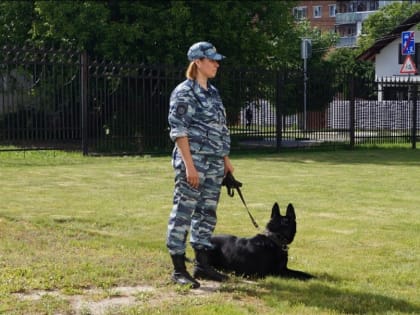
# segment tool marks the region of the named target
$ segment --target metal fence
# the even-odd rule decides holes
[[[81,150],[85,154],[136,154],[169,152],[173,146],[168,137],[167,117],[169,96],[173,88],[184,79],[184,70],[177,67],[155,67],[136,64],[106,62],[89,59],[86,54],[71,51],[25,47],[3,47],[0,62],[0,150],[59,149]],[[309,73],[306,85],[301,69],[290,69],[274,71],[252,68],[238,69],[222,66],[214,83],[220,91],[226,108],[232,137],[233,149],[271,147],[281,150],[288,147],[302,147],[322,145],[345,145],[351,147],[364,144],[389,143],[406,143],[415,148],[420,136],[418,82],[397,77],[384,79],[366,78],[364,74],[344,74],[332,69],[318,73]]]
[[[168,127],[167,120],[169,96],[172,90],[182,78],[182,72],[179,68],[161,67],[146,67],[142,65],[128,64],[121,64],[90,62],[87,71],[88,93],[85,107],[83,106],[86,117],[86,142],[84,146],[84,152],[114,153],[154,153],[169,151],[171,146],[170,140],[168,136]]]
[[[80,79],[80,54],[71,51],[10,47],[3,47],[1,51],[0,72],[0,150],[26,148],[24,149],[36,148],[69,147],[73,146],[77,147],[80,143],[81,138],[80,99],[81,90]]]

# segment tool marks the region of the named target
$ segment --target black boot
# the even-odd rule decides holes
[[[208,253],[205,249],[197,250],[195,248],[195,255],[196,255],[194,272],[193,275],[195,278],[211,280],[221,282],[228,280],[228,276],[218,272],[209,264],[208,257]]]
[[[185,255],[171,255],[172,260],[174,267],[174,271],[171,277],[171,279],[174,283],[185,286],[189,286],[194,289],[195,289],[200,287],[200,283],[193,278],[188,272],[185,265]]]

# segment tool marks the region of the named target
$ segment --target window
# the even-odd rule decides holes
[[[313,6],[313,16],[314,18],[318,18],[322,17],[322,6]]]
[[[300,6],[302,7],[297,7],[293,8],[293,15],[296,20],[301,20],[306,18],[307,16],[307,7],[306,7]]]
[[[336,6],[334,3],[333,5],[329,5],[329,17],[335,17],[336,15]]]

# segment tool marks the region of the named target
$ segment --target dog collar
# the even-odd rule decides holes
[[[282,239],[277,235],[267,230],[265,230],[263,234],[276,244],[280,249],[286,252],[288,251],[289,247],[287,244],[287,240],[283,237]]]

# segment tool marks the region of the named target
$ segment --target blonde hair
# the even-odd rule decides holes
[[[197,76],[198,69],[196,63],[193,61],[191,61],[187,69],[185,74],[187,78],[191,80],[195,80]]]

